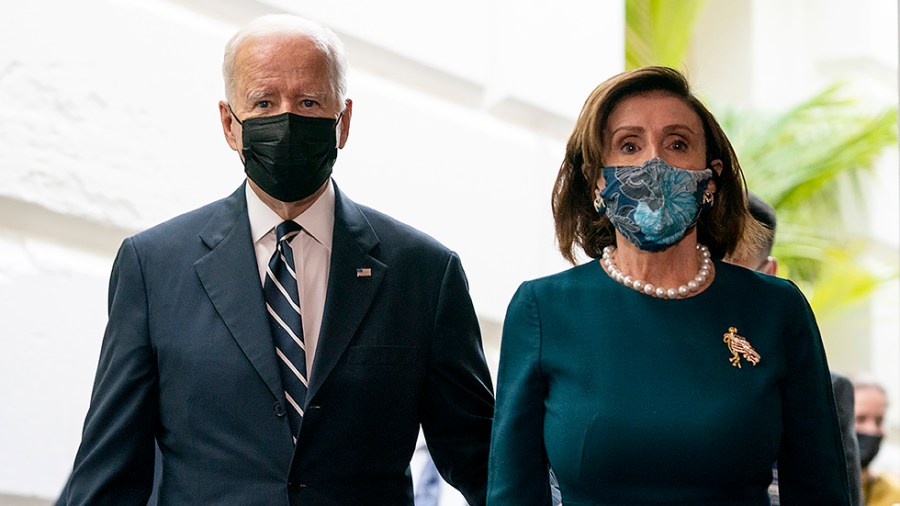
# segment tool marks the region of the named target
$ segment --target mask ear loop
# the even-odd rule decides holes
[[[230,102],[228,105],[229,111],[230,113],[237,122],[239,125],[243,126],[243,122],[236,116],[231,107]]]
[[[239,125],[243,127],[243,124],[240,119],[236,116],[231,107],[231,106],[229,102],[228,107],[230,113],[234,119]],[[246,163],[246,160],[244,155],[243,152],[238,152],[239,156],[242,162],[242,163]]]

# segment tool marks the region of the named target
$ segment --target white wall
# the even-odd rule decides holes
[[[82,2],[40,1],[5,3],[0,18],[0,174],[4,183],[0,188],[0,433],[0,491],[54,496],[68,473],[79,439],[105,320],[107,278],[116,247],[125,235],[224,194],[240,182],[240,169],[228,170],[231,158],[221,145],[216,109],[220,89],[217,64],[225,34],[201,19],[185,17],[179,24],[117,2],[92,1]]]

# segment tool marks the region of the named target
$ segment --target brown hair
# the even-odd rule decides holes
[[[706,143],[706,161],[708,166],[714,159],[722,162],[721,174],[714,176],[717,190],[713,207],[702,212],[697,224],[698,241],[708,247],[712,256],[717,259],[734,253],[737,248],[751,247],[740,242],[741,236],[746,234],[745,242],[755,245],[762,230],[748,212],[744,177],[733,148],[714,116],[692,92],[686,78],[678,71],[667,67],[649,66],[616,75],[596,87],[586,100],[566,147],[566,152],[554,185],[551,202],[559,250],[565,259],[576,264],[574,249],[576,245],[592,258],[600,257],[605,246],[616,243],[615,229],[606,216],[599,216],[593,206],[595,186],[603,167],[604,131],[611,111],[626,97],[645,92],[662,91],[680,98],[697,113],[703,126]]]

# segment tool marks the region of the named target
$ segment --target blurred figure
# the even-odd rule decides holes
[[[777,271],[778,263],[776,258],[771,255],[775,240],[777,223],[775,210],[766,202],[756,194],[748,191],[748,208],[751,215],[755,220],[764,226],[763,240],[747,248],[742,249],[729,256],[725,260],[766,274],[775,275]]]
[[[413,480],[414,498],[415,506],[468,506],[467,502],[461,493],[450,485],[440,474],[433,460],[423,435],[420,431],[415,451],[410,463],[410,468]]]
[[[900,503],[900,483],[886,475],[873,473],[869,467],[872,461],[878,453],[884,434],[884,419],[888,405],[886,392],[881,384],[873,380],[865,378],[858,378],[854,380],[855,393],[855,429],[859,443],[862,472],[862,486],[864,506],[890,506]]]
[[[850,483],[852,504],[857,505],[861,504],[861,469],[858,446],[854,428],[854,389],[850,379],[842,374],[832,371],[831,379],[840,426],[848,475]],[[730,262],[771,275],[776,275],[778,264],[777,259],[771,255],[776,235],[777,218],[774,208],[754,193],[748,193],[748,207],[752,216],[766,228],[768,240],[759,244],[757,248],[751,248],[744,252],[744,257],[740,259],[725,258]],[[773,470],[773,482],[769,489],[770,497],[773,505],[780,505],[777,466]]]

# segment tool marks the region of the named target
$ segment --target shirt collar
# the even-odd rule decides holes
[[[300,215],[293,220],[318,242],[330,250],[332,245],[335,203],[335,193],[333,184],[329,178],[326,190],[311,206]],[[280,217],[259,198],[250,186],[246,183],[245,192],[252,239],[254,244],[258,242],[284,220]]]

